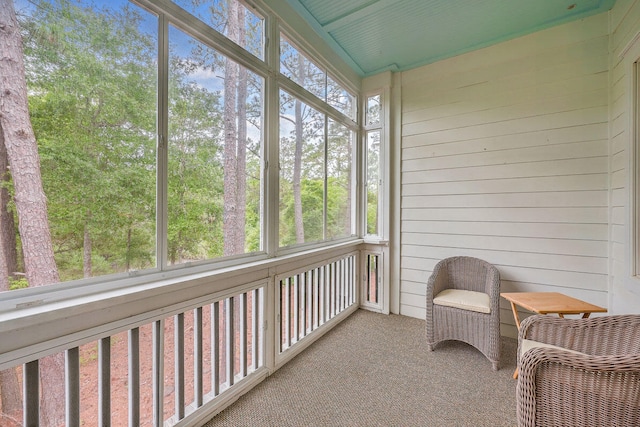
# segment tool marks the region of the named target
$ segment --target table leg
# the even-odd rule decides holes
[[[518,331],[520,330],[520,322],[521,324],[517,310],[516,304],[512,302],[510,302],[514,318]],[[516,368],[513,374],[513,379],[517,379],[518,375],[518,368],[516,365]]]
[[[516,304],[512,302],[510,302],[514,318],[518,330],[520,330],[520,321],[516,306]]]

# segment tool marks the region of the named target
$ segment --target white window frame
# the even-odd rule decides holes
[[[251,9],[255,9],[264,19],[265,43],[264,60],[260,59],[193,17],[173,2],[164,0],[129,0],[135,4],[158,16],[159,67],[158,72],[158,156],[166,157],[157,161],[156,232],[156,267],[148,269],[62,282],[48,286],[27,288],[3,293],[0,297],[0,311],[34,306],[107,292],[122,292],[133,287],[142,285],[150,289],[160,289],[166,286],[189,281],[204,274],[228,271],[261,262],[271,258],[358,239],[358,224],[354,225],[354,236],[337,241],[324,241],[313,244],[293,247],[286,251],[278,251],[278,138],[279,88],[283,87],[315,108],[319,102],[314,97],[307,96],[308,92],[279,74],[279,43],[275,43],[281,31],[310,59],[326,71],[327,75],[355,96],[355,109],[360,107],[360,82],[352,71],[336,65],[312,47],[312,43],[304,39],[269,6],[266,0],[240,1]],[[264,95],[263,164],[263,193],[262,248],[260,252],[213,259],[175,266],[167,266],[167,191],[166,187],[167,171],[166,152],[168,119],[166,86],[162,83],[167,77],[168,28],[170,24],[265,79]],[[321,109],[326,116],[344,124],[358,135],[359,121],[350,118],[330,105]],[[354,201],[352,212],[360,209],[358,196]],[[353,154],[355,172],[357,163],[357,155],[354,149]]]

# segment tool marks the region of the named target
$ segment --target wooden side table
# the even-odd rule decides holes
[[[513,292],[509,293],[501,293],[500,295],[510,302],[516,326],[520,331],[520,321],[516,306],[520,306],[535,313],[542,314],[558,314],[561,318],[568,314],[582,314],[582,318],[588,318],[591,313],[600,312],[607,312],[607,309],[566,295],[558,292]],[[516,379],[518,375],[517,366],[512,378]]]

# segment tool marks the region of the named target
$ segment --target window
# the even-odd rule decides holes
[[[365,181],[366,187],[366,234],[376,236],[380,235],[380,212],[382,200],[381,173],[381,148],[382,120],[381,116],[382,110],[381,95],[377,94],[366,98],[365,126],[365,143],[366,141],[365,169],[366,177]]]
[[[323,66],[282,33],[279,58],[266,58],[265,27],[281,24],[257,5],[249,7],[239,1],[144,0],[144,8],[131,1],[108,2],[91,0],[15,0],[23,36],[29,111],[40,159],[19,159],[39,168],[47,207],[43,217],[52,248],[46,249],[56,274],[37,278],[38,284],[74,281],[99,282],[110,276],[121,277],[205,264],[220,260],[238,263],[247,256],[267,256],[263,241],[278,229],[280,247],[348,238],[356,234],[355,137],[358,127],[355,95],[335,72]],[[33,221],[15,208],[19,190],[8,172],[20,163],[0,153],[0,168],[4,173],[0,210],[7,227],[4,232],[11,289],[32,285],[24,270],[34,243],[19,232],[19,225]],[[280,158],[280,186],[276,189],[265,187],[265,122],[268,116],[272,127],[280,126],[279,139],[269,146]],[[264,212],[273,199],[280,204],[280,217],[265,222]],[[276,83],[277,94],[266,91],[268,80]],[[266,105],[277,105],[278,111],[266,111]]]
[[[172,0],[177,4],[240,46],[260,59],[264,59],[264,18],[250,10],[244,5],[238,1],[219,1],[211,2],[188,0]]]
[[[279,150],[280,190],[279,246],[282,247],[342,238],[354,235],[355,216],[353,206],[355,190],[353,161],[354,123],[351,118],[355,113],[355,98],[342,86],[329,77],[325,71],[316,65],[283,35],[281,35],[280,52],[280,71],[287,80],[281,80],[280,101],[280,146]],[[297,86],[288,84],[288,80],[294,82]]]
[[[283,75],[313,94],[318,98],[337,110],[351,120],[355,120],[356,113],[355,104],[355,96],[350,93],[345,87],[338,83],[328,75],[326,71],[317,66],[305,55],[288,40],[286,36],[281,34],[280,53],[280,71]]]
[[[304,88],[323,101],[326,100],[326,73],[317,66],[303,54],[283,35],[281,35],[280,48],[280,72],[285,76]]]
[[[262,139],[260,126],[263,106],[262,94],[263,80],[255,74],[171,26],[169,36],[169,99],[168,144],[168,261],[169,265],[261,251],[261,143]]]
[[[60,280],[64,281],[156,267],[156,215],[155,208],[157,85],[157,17],[135,5],[120,2],[97,9],[90,1],[66,2],[37,1],[32,3],[20,2],[16,6],[24,32],[24,53],[31,120],[38,144],[43,188],[46,195],[53,252]],[[17,237],[17,248],[25,245],[16,229],[21,221],[31,221],[14,212],[13,234]],[[17,265],[8,268],[12,272],[23,272],[24,257],[16,256]]]
[[[332,239],[351,236],[355,234],[353,229],[354,219],[354,199],[353,170],[353,154],[354,132],[350,131],[346,126],[330,119],[328,125],[326,170],[327,178],[327,197],[327,239]]]
[[[325,135],[324,116],[298,99],[281,90],[280,99],[281,118],[280,123],[280,239],[280,246],[321,241],[323,237],[324,223],[324,171]]]

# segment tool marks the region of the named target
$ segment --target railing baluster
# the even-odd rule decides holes
[[[174,318],[174,365],[175,409],[176,418],[179,420],[183,418],[185,413],[184,406],[184,322],[184,313],[179,313]]]
[[[290,301],[291,297],[290,293],[291,287],[291,278],[286,278],[283,284],[285,291],[284,295],[285,295],[284,301],[281,305],[281,318],[284,323],[285,327],[285,340],[283,348],[287,348],[291,346],[291,340],[290,317]]]
[[[341,313],[346,307],[345,300],[345,259],[338,261],[338,271],[339,273],[338,282],[340,289],[340,295],[339,302],[340,300],[339,308]]]
[[[24,364],[23,369],[23,423],[25,427],[35,427],[39,426],[39,394],[39,362],[37,360]]]
[[[219,302],[214,302],[211,307],[211,371],[212,379],[211,377],[213,395],[215,396],[219,395],[220,389],[220,345],[219,341],[220,337],[219,328],[220,327],[219,320]]]
[[[65,403],[66,427],[77,427],[80,423],[80,388],[79,357],[79,350],[77,346],[73,348],[69,349],[65,352]]]
[[[297,342],[300,338],[299,331],[299,298],[300,294],[299,283],[299,275],[294,275],[292,279],[293,282],[292,287],[293,296],[291,306],[291,311],[293,316],[292,320],[293,332],[293,343]]]
[[[337,301],[336,288],[336,266],[335,262],[329,265],[330,271],[330,275],[331,297],[331,307],[330,318],[334,317],[336,313],[336,305]]]
[[[319,276],[318,281],[320,288],[320,292],[321,296],[320,301],[322,305],[322,310],[320,310],[321,318],[320,325],[324,325],[326,321],[327,317],[327,266],[323,265],[320,269],[320,278]]]
[[[234,361],[235,333],[233,321],[234,321],[234,306],[233,308],[234,297],[230,297],[225,300],[226,306],[226,317],[225,321],[226,329],[226,362],[227,382],[229,388],[234,384]]]
[[[314,328],[319,327],[320,323],[320,318],[319,313],[321,309],[320,298],[319,276],[320,272],[320,268],[315,268],[313,271],[314,302],[314,318],[313,322]]]
[[[164,424],[164,413],[163,409],[164,405],[164,319],[153,322],[152,332],[153,350],[152,348],[153,368],[153,423],[154,427],[162,427]]]
[[[307,328],[309,332],[313,331],[313,320],[314,310],[313,306],[314,298],[313,285],[313,281],[314,273],[312,269],[306,273],[307,295],[308,295],[307,300],[307,317],[306,315],[307,323]]]
[[[247,375],[247,293],[243,292],[240,297],[239,329],[240,347],[240,373],[242,379]]]
[[[354,304],[356,300],[356,290],[355,283],[356,283],[355,279],[356,275],[355,266],[355,257],[351,256],[353,257],[350,257],[350,289],[351,295],[350,300],[350,304]]]
[[[342,278],[343,268],[343,260],[339,260],[335,262],[336,268],[336,288],[337,298],[336,311],[336,315],[342,311],[343,307],[343,282]]]
[[[135,427],[140,425],[140,383],[139,376],[140,372],[139,359],[139,328],[134,328],[128,331],[128,368],[129,380],[128,395],[129,417],[129,427]]]
[[[199,307],[194,310],[194,400],[196,408],[203,406],[203,308]]]
[[[371,299],[372,302],[377,303],[378,299],[377,290],[377,256],[373,254],[370,254],[371,264],[370,275],[369,280],[370,278],[370,285],[372,294]]]
[[[302,274],[297,275],[298,279],[298,286],[299,296],[298,300],[299,320],[298,341],[306,335],[306,276],[303,272]]]
[[[260,327],[259,296],[260,292],[259,289],[254,289],[252,292],[252,306],[251,310],[252,318],[252,341],[251,348],[252,360],[251,364],[254,371],[258,369],[259,353],[259,345]]]
[[[111,424],[111,337],[106,337],[98,340],[98,417],[99,427],[109,427]]]
[[[351,289],[350,285],[351,279],[350,281],[351,263],[350,265],[351,259],[347,257],[344,261],[344,281],[345,297],[344,299],[345,309],[350,306],[350,300],[351,296],[350,289]]]

